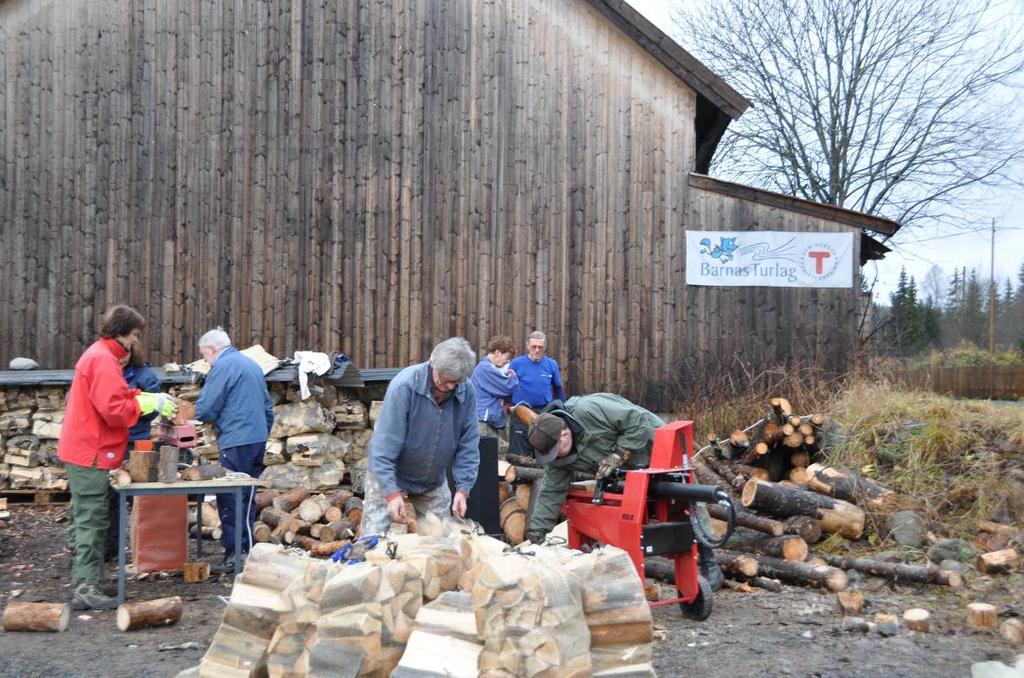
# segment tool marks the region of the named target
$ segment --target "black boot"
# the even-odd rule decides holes
[[[713,591],[718,590],[721,586],[723,578],[720,567],[715,561],[713,549],[700,544],[698,544],[699,562],[699,570],[700,574],[708,583]]]

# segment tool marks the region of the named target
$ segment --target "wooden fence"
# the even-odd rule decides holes
[[[964,398],[984,398],[1004,400],[1024,399],[1024,367],[1004,366],[967,366],[965,367],[943,367],[908,369],[900,373],[900,379],[909,386]]]

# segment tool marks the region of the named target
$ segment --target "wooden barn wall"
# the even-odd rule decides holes
[[[686,350],[684,375],[712,375],[725,373],[736,376],[754,376],[780,365],[797,365],[825,373],[841,373],[851,366],[858,352],[857,329],[861,310],[860,270],[855,267],[853,287],[846,289],[810,288],[685,286],[683,304],[686,310],[682,335]],[[828,232],[852,232],[854,236],[854,262],[859,260],[860,229],[828,220],[691,186],[687,227],[697,230]],[[656,392],[671,388],[671,382],[659,386],[653,381],[647,386]]]
[[[562,363],[575,391],[638,385],[672,366],[685,321],[676,299],[682,277],[682,222],[693,155],[694,93],[582,0],[494,0],[377,2],[101,0],[8,0],[0,5],[0,214],[3,246],[0,250],[0,361],[27,354],[52,367],[70,366],[94,336],[97,317],[108,304],[127,302],[145,313],[153,361],[193,359],[193,342],[205,330],[222,323],[238,345],[259,342],[278,356],[299,349],[341,349],[363,366],[396,366],[424,359],[435,340],[461,334],[480,346],[493,334],[508,333],[520,344],[533,327],[548,331],[550,352]]]

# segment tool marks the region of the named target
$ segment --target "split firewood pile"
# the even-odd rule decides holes
[[[868,520],[879,528],[880,537],[897,528],[904,512],[896,511],[901,499],[894,490],[852,471],[825,464],[821,449],[829,431],[827,418],[822,415],[797,416],[786,398],[771,398],[769,414],[748,429],[736,429],[725,439],[710,434],[707,445],[697,456],[695,466],[698,482],[717,485],[729,492],[736,508],[736,531],[723,548],[716,550],[716,557],[731,587],[749,591],[750,587],[778,588],[780,582],[821,587],[838,593],[847,590],[849,570],[895,580],[960,587],[963,583],[963,567],[949,560],[912,564],[812,551],[812,546],[828,537],[832,551],[845,540],[852,542],[865,539]],[[992,574],[1020,571],[1021,555],[1012,545],[1024,536],[1017,527],[984,522],[980,527],[1003,538],[976,540],[975,546],[986,546],[973,564],[979,573]],[[724,533],[727,510],[709,505],[714,530]],[[666,578],[665,564],[653,559],[647,564],[648,576]]]
[[[0,389],[0,446],[3,450],[3,458],[0,464],[0,488],[23,489],[33,488],[58,491],[65,491],[68,486],[66,472],[57,456],[57,445],[63,421],[66,390],[59,387],[40,387],[36,388],[14,388]]]
[[[186,675],[277,676],[520,676],[655,675],[650,665],[653,626],[643,587],[626,552],[609,547],[585,554],[556,546],[531,547],[520,552],[493,538],[477,534],[459,524],[424,520],[419,527],[430,534],[400,534],[388,536],[353,562],[314,559],[305,551],[272,544],[256,544],[236,582],[221,624],[199,666]]]

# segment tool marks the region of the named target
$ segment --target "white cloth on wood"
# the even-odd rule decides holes
[[[310,397],[310,391],[308,385],[308,376],[311,372],[319,377],[329,371],[331,367],[331,362],[330,358],[326,353],[307,351],[295,351],[293,358],[298,365],[298,371],[300,386],[301,399],[304,400]]]

